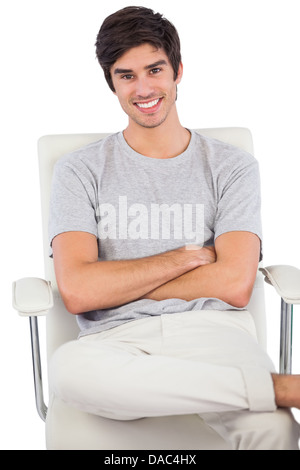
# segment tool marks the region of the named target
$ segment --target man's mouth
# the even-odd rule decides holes
[[[150,101],[144,102],[136,102],[134,103],[136,107],[137,107],[143,112],[155,112],[158,108],[162,100],[162,98],[158,98]]]
[[[145,108],[145,109],[153,107],[157,105],[159,101],[159,99],[158,99],[145,103],[136,103],[137,106],[141,108]]]

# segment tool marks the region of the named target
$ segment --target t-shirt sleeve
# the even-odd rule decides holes
[[[55,236],[64,232],[77,231],[84,231],[98,236],[96,214],[96,190],[83,165],[79,163],[76,165],[64,160],[58,161],[54,169],[51,192],[49,222],[49,255],[52,256],[52,242]]]
[[[242,159],[239,163],[233,167],[234,169],[227,173],[227,179],[223,183],[220,191],[216,216],[215,225],[215,239],[222,234],[231,231],[248,231],[257,235],[260,239],[262,244],[261,204],[260,183],[260,179],[258,163],[250,154],[247,158]]]

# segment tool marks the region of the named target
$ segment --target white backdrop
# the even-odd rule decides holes
[[[28,319],[19,318],[11,306],[11,284],[13,280],[27,276],[43,277],[38,171],[37,167],[36,140],[45,133],[112,132],[123,129],[127,122],[114,95],[109,90],[95,57],[94,42],[101,23],[108,14],[133,3],[126,1],[70,0],[11,0],[0,5],[1,89],[1,212],[2,216],[1,245],[2,334],[1,341],[1,433],[0,448],[5,449],[44,449],[44,425],[36,413],[33,395]],[[255,146],[255,154],[260,163],[262,184],[264,233],[264,264],[292,264],[300,267],[300,252],[298,243],[300,232],[298,219],[300,155],[298,143],[300,98],[299,89],[300,79],[299,56],[300,33],[298,0],[189,0],[185,2],[174,0],[147,0],[142,4],[165,14],[176,26],[181,37],[184,68],[184,78],[179,87],[178,106],[182,124],[189,128],[231,126],[245,126],[252,130]],[[266,286],[269,330],[269,353],[278,364],[279,299],[271,287]],[[300,306],[295,311],[294,372],[300,373],[300,311]]]

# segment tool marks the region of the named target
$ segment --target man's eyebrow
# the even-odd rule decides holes
[[[144,69],[147,70],[152,69],[161,65],[167,65],[167,63],[166,61],[162,59],[152,64],[145,66]],[[114,75],[121,74],[126,74],[133,73],[133,70],[131,69],[116,68],[114,71]]]
[[[131,73],[134,71],[130,69],[126,69],[116,68],[114,71],[114,75],[121,74]]]
[[[166,61],[162,59],[163,60],[160,60],[156,62],[153,64],[151,64],[145,67],[145,69],[148,69],[146,70],[151,69],[157,67],[161,65],[167,65],[167,62]]]

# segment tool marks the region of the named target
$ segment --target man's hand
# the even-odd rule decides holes
[[[201,261],[199,265],[203,266],[204,265],[208,264],[213,263],[216,261],[216,252],[214,247],[213,246],[201,247],[198,245],[187,245],[179,249],[180,251],[189,250],[187,251],[194,250],[198,250],[199,252],[199,258]]]

